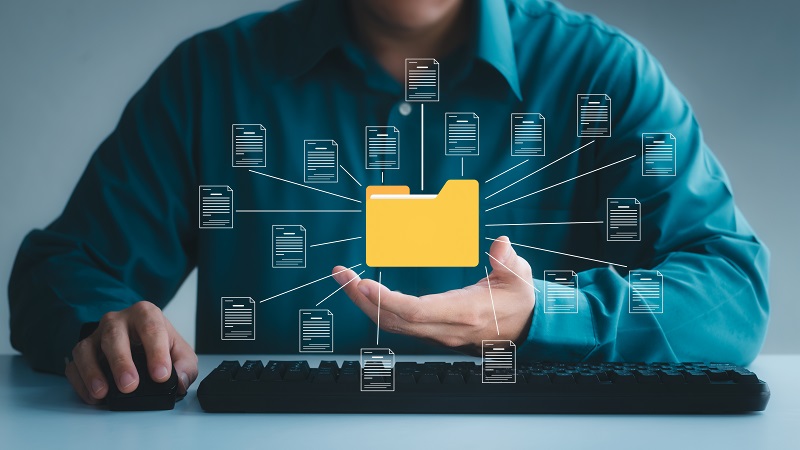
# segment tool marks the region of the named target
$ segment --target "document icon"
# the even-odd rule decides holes
[[[221,340],[255,340],[255,303],[253,299],[249,297],[221,297]]]
[[[266,167],[266,129],[260,124],[232,124],[232,167]]]
[[[390,126],[367,126],[365,129],[365,151],[366,169],[399,169],[400,132],[396,127]]]
[[[437,60],[432,58],[407,58],[405,61],[406,74],[405,93],[407,102],[415,101],[418,102],[439,102],[439,64]]]
[[[607,241],[641,241],[641,203],[635,198],[607,198]]]
[[[233,229],[233,191],[228,185],[201,185],[199,188],[199,228],[204,229],[214,228]]]
[[[545,299],[544,308],[544,313],[578,313],[578,276],[573,270],[546,270],[544,273],[545,289],[544,294]]]
[[[658,271],[642,271],[631,271],[629,274],[629,313],[663,313],[663,275]]]
[[[306,229],[301,225],[272,225],[273,251],[273,268],[306,268]]]
[[[675,137],[670,133],[642,133],[642,162],[643,160],[642,173],[643,176],[676,176],[676,150],[677,142]]]
[[[475,267],[478,263],[479,255],[478,182],[474,180],[448,180],[438,195],[411,195],[408,186],[368,186],[366,194],[366,263],[372,267]]]
[[[393,392],[395,388],[395,376],[394,372],[395,356],[391,349],[385,348],[367,348],[361,350],[361,391]]]
[[[338,183],[338,144],[333,140],[304,140],[304,181],[307,183]]]
[[[578,137],[611,137],[610,121],[611,107],[611,100],[609,96],[605,94],[579,94],[577,97],[578,123],[577,132]]]
[[[544,116],[538,113],[515,113],[511,115],[511,156],[545,156],[545,120]]]
[[[516,383],[516,347],[513,341],[507,340],[482,340],[482,383]]]
[[[479,118],[475,113],[469,112],[457,112],[455,113],[445,113],[445,155],[450,156],[479,156]]]
[[[333,353],[333,314],[328,309],[301,309],[299,312],[299,323],[300,331],[299,352],[306,352]]]

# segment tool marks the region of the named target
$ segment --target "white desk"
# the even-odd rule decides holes
[[[488,449],[533,448],[653,449],[706,448],[744,449],[800,448],[800,355],[766,355],[759,357],[750,368],[770,385],[772,397],[765,413],[735,416],[717,416],[479,415],[330,415],[208,414],[201,410],[195,392],[198,381],[173,411],[143,412],[111,412],[81,404],[63,377],[32,372],[20,356],[2,355],[0,359],[0,449],[45,448],[172,449],[274,449],[278,448],[337,449],[346,445],[350,448],[413,449],[483,448]],[[201,379],[223,359],[247,359],[243,357],[205,355],[200,357]],[[297,355],[280,355],[271,359],[304,359]],[[313,365],[320,359],[307,357]]]

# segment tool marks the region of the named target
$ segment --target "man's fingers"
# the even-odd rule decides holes
[[[124,322],[118,320],[116,321],[108,321],[106,325],[100,329],[100,346],[108,362],[118,389],[123,393],[129,393],[134,391],[138,386],[138,374],[132,359],[130,346],[131,344],[127,326]],[[80,362],[77,363],[81,366]]]
[[[158,307],[148,302],[140,302],[132,307],[134,328],[144,348],[150,378],[157,382],[165,382],[171,374],[172,362],[170,356],[171,339],[168,333],[163,314]]]
[[[369,299],[357,287],[364,281],[356,273],[351,270],[347,270],[342,266],[336,266],[333,270],[334,278],[340,285],[344,286],[343,289],[350,299],[374,321],[376,320],[376,308],[372,307]]]
[[[526,260],[516,254],[507,236],[501,236],[493,242],[489,252],[489,257],[492,268],[493,282],[497,277],[497,280],[507,283],[513,283],[519,281],[523,281],[532,287],[533,286],[532,273],[531,267]]]
[[[72,352],[74,363],[70,363],[76,373],[76,378],[79,378],[83,386],[83,390],[91,397],[98,400],[104,398],[108,391],[108,382],[113,382],[113,380],[106,380],[98,362],[97,347],[96,341],[94,337],[90,337],[80,341],[74,348]],[[76,388],[79,394],[82,392]]]
[[[65,375],[75,391],[86,404],[95,404],[100,403],[98,399],[89,394],[85,384],[81,377],[75,362],[69,362],[65,369]]]
[[[198,378],[198,360],[197,356],[191,347],[177,332],[168,320],[165,318],[166,325],[173,339],[173,343],[171,351],[172,363],[173,364],[179,380],[179,389],[181,393],[186,393],[189,387]]]
[[[383,311],[387,311],[393,313],[409,322],[418,322],[429,321],[424,309],[420,308],[420,298],[393,291],[373,280],[366,279],[358,283],[358,291],[371,303],[377,307],[379,304]]]

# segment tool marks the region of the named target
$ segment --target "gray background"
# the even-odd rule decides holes
[[[7,282],[19,243],[30,229],[47,225],[61,210],[94,149],[113,128],[124,105],[178,42],[200,31],[225,23],[246,13],[273,8],[285,2],[278,0],[240,0],[233,3],[209,0],[140,0],[133,2],[101,0],[1,0],[0,5],[0,196],[2,216],[0,224],[0,353],[12,352],[8,339]],[[798,192],[800,106],[800,28],[795,23],[800,14],[800,2],[785,0],[721,0],[711,1],[689,0],[565,0],[565,4],[577,10],[588,11],[640,40],[652,51],[694,107],[709,144],[729,172],[738,204],[772,251],[771,291],[772,315],[764,353],[800,353],[800,304],[795,300],[794,281],[800,274],[800,240],[797,235],[800,213],[795,196]],[[196,277],[192,275],[165,312],[188,341],[194,342]]]

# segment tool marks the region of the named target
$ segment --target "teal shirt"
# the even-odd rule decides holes
[[[424,105],[424,138],[420,103],[404,103],[404,86],[389,76],[352,38],[344,4],[331,1],[303,1],[270,13],[251,15],[186,40],[171,54],[127,105],[117,127],[96,151],[61,216],[45,229],[32,231],[22,244],[10,282],[11,340],[36,368],[61,372],[82,324],[145,299],[165,307],[192,269],[198,269],[196,350],[201,353],[298,353],[298,310],[312,308],[339,287],[332,277],[292,290],[329,274],[336,263],[352,267],[377,280],[377,269],[365,266],[365,187],[381,183],[381,170],[365,170],[364,126],[395,126],[400,132],[400,170],[385,170],[384,184],[408,185],[413,193],[436,194],[448,179],[476,179],[481,186],[481,262],[474,268],[382,269],[382,281],[391,289],[419,295],[463,287],[483,278],[491,239],[505,233],[513,242],[554,252],[519,246],[515,250],[531,264],[539,293],[527,338],[517,344],[520,359],[641,361],[720,360],[749,363],[760,349],[768,320],[768,252],[735,206],[727,176],[704,141],[690,106],[641,44],[598,20],[543,1],[475,2],[473,29],[466,44],[440,61],[440,101]],[[337,183],[310,186],[363,202],[358,203],[257,174],[231,165],[231,124],[263,124],[266,129],[266,167],[255,170],[298,184],[303,184],[303,140],[330,139],[337,141],[339,162],[361,185],[340,170]],[[340,290],[319,306],[334,313],[334,353],[350,355],[375,344],[376,326]],[[486,227],[490,224],[606,221],[607,198],[637,198],[641,204],[641,242],[607,242],[605,224]],[[233,230],[198,229],[198,186],[227,185],[234,191],[234,210],[354,210],[360,212],[235,212]],[[444,113],[475,112],[480,118],[480,156],[460,158],[444,155]],[[577,93],[604,93],[612,99],[611,138],[577,138]],[[545,156],[511,157],[510,114],[533,111],[546,117]],[[656,269],[665,277],[663,313],[629,314],[629,270]],[[299,224],[307,230],[307,263],[305,269],[272,268],[272,225]],[[579,274],[578,314],[545,314],[543,272],[554,268]],[[677,139],[676,176],[642,176],[642,134],[646,132],[670,132]],[[221,297],[252,297],[256,303],[255,341],[221,340]],[[399,354],[446,351],[415,339],[383,332],[379,343]],[[487,195],[595,140],[591,144],[488,199]],[[495,209],[486,209],[608,165],[603,169]],[[320,246],[311,245],[355,237],[360,239]],[[495,179],[488,180],[525,160],[529,161]],[[424,139],[424,191],[420,147]]]

